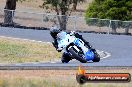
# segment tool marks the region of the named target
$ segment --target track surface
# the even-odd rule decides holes
[[[111,56],[107,58],[102,60],[98,63],[94,63],[90,62],[86,64],[81,64],[84,66],[132,66],[132,36],[118,35],[114,35],[100,34],[82,33],[81,33],[85,39],[91,43],[93,47],[99,50],[104,51],[111,53]],[[51,36],[49,35],[49,31],[47,30],[29,30],[31,29],[25,30],[27,29],[10,28],[0,27],[0,36],[14,37],[17,38],[27,39],[41,41],[47,42],[51,42],[52,40]],[[13,64],[11,65],[24,66],[56,66],[62,66],[60,67],[67,66],[78,66],[80,63],[76,61],[71,61],[71,62],[67,64],[62,64],[61,62],[49,63],[51,62],[43,63],[35,63]]]

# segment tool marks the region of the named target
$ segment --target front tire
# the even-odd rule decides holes
[[[93,63],[94,62],[99,62],[100,60],[100,56],[95,50],[94,55]]]
[[[99,62],[100,60],[100,56],[95,49],[91,49],[92,52],[93,50],[94,55],[94,59],[91,61],[95,62]]]
[[[72,47],[69,49],[69,52],[73,55],[71,56],[82,63],[86,63],[87,61],[83,58],[78,55],[78,53],[76,53]]]

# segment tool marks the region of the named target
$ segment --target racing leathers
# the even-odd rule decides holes
[[[74,59],[68,54],[70,53],[64,52],[62,55],[61,61],[63,62],[61,63],[67,63],[71,60]],[[75,31],[73,35],[77,38],[81,39],[87,46],[90,50],[92,48],[89,43],[90,42],[88,42],[82,37],[83,36],[78,33],[76,32]],[[62,51],[58,49],[58,45],[57,38],[58,37],[54,38],[54,41],[52,43],[54,47],[55,47],[58,52],[60,52]],[[67,34],[70,34],[72,32],[67,32]]]

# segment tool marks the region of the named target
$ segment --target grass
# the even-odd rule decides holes
[[[13,79],[7,79],[1,80],[0,87],[63,87],[61,85],[56,83],[49,80],[48,81],[45,79],[28,79],[20,78],[17,78]]]
[[[58,84],[54,83],[50,84],[52,83],[45,80],[40,79],[42,80],[39,79],[26,79],[20,78],[16,78],[14,79],[10,79],[2,80],[0,84],[1,87],[62,87]],[[16,84],[16,82],[17,82],[17,83]]]
[[[0,87],[131,87],[132,83],[132,82],[126,83],[86,83],[82,85],[79,85],[76,80],[76,76],[77,70],[12,70],[14,71],[6,70],[0,70]],[[105,70],[101,69],[103,70],[87,70],[88,73],[93,73],[91,72],[98,73],[120,73],[118,72],[123,73],[128,73],[132,74],[132,69],[109,70]]]
[[[9,79],[1,80],[0,87],[131,87],[131,86],[127,84],[129,83],[125,83],[124,86],[122,82],[119,86],[119,82],[118,84],[117,82],[118,86],[114,84],[110,83],[87,83],[83,85],[79,85],[76,81],[71,81],[73,82],[67,81],[68,82],[64,81],[62,81],[58,82],[60,81],[55,81],[55,78],[54,80],[52,79],[53,80],[49,79],[50,80],[42,79],[28,79],[20,78],[17,78],[13,79]]]
[[[55,60],[59,60],[59,59],[61,55],[61,53],[58,53],[52,45],[53,44],[47,43],[41,43],[28,41],[20,40],[12,39],[4,38],[0,38],[0,63],[17,63],[32,62],[50,61]]]

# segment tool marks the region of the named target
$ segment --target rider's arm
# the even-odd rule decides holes
[[[54,47],[55,47],[58,52],[61,52],[61,50],[58,50],[58,43],[56,38],[52,43]]]
[[[58,44],[56,38],[52,43],[55,48],[58,49]]]
[[[83,35],[78,34],[80,33],[75,32],[74,35],[75,37],[81,39],[89,48],[93,47],[89,44],[89,42],[85,40],[82,36]]]

